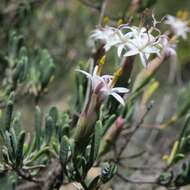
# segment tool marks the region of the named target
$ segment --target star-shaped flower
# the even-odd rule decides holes
[[[174,16],[170,15],[167,15],[165,23],[169,25],[176,36],[181,37],[184,39],[187,39],[187,33],[190,32],[190,27],[188,26],[188,22],[187,20],[183,20]]]
[[[125,48],[125,52],[123,56],[130,56],[139,55],[141,60],[142,65],[146,68],[148,64],[148,60],[151,54],[156,54],[159,56],[161,48],[161,45],[158,39],[159,39],[158,37],[154,37],[149,30],[148,32],[147,29],[143,27],[138,27],[134,26],[132,27],[128,27],[131,31],[127,33],[128,39],[128,40],[125,44],[126,47],[123,48]]]
[[[93,74],[91,74],[85,71],[81,70],[76,70],[84,74],[91,82],[92,91],[96,93],[101,99],[105,99],[106,97],[110,95],[112,96],[119,102],[123,105],[125,104],[124,99],[118,94],[121,93],[128,93],[129,91],[129,89],[122,87],[112,87],[112,83],[113,77],[112,75],[105,75],[101,76],[97,75],[97,73],[98,67],[96,66],[93,72]]]
[[[102,42],[106,44],[105,45],[104,47],[107,52],[112,46],[116,46],[122,43],[123,40],[122,40],[124,37],[121,31],[117,28],[107,26],[105,27],[98,28],[93,31],[92,32],[90,38],[97,40],[99,40],[104,41]]]
[[[175,40],[169,40],[169,37],[166,35],[162,35],[160,38],[161,43],[163,47],[163,49],[162,47],[164,53],[168,56],[176,56],[176,44]]]

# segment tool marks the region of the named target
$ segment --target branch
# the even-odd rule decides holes
[[[14,168],[14,172],[15,170],[18,175],[19,176],[26,180],[30,182],[33,182],[37,184],[40,184],[42,181],[35,178],[31,175],[29,174],[31,173],[25,173],[23,170]]]
[[[106,8],[108,1],[109,0],[104,0],[101,7],[100,16],[99,18],[98,25],[101,26],[105,13]]]
[[[130,133],[126,134],[126,138],[125,142],[121,148],[117,156],[117,160],[116,158],[117,161],[121,159],[120,158],[122,155],[124,151],[128,145],[131,140],[131,139],[140,127],[144,121],[145,118],[151,109],[152,108],[152,104],[149,106],[148,106],[146,111],[140,120]]]
[[[96,4],[89,2],[91,1],[85,0],[77,0],[80,2],[84,5],[92,9],[97,12],[101,12],[102,6],[101,4]],[[111,21],[116,22],[120,19],[123,17],[114,17],[111,15],[107,15]],[[125,19],[124,17],[123,19]]]
[[[119,178],[125,182],[135,184],[157,184],[157,177],[151,178],[153,179],[149,178],[144,178],[144,177],[141,179],[134,179],[124,176],[118,172],[116,173],[118,174],[116,174]]]
[[[101,5],[99,4],[95,4],[87,0],[77,0],[86,6],[91,8],[97,11],[100,11],[101,9]]]
[[[63,175],[62,168],[58,160],[57,159],[53,159],[50,165],[50,166],[45,169],[42,173],[42,177],[39,177],[39,179],[28,176],[19,170],[18,172],[17,170],[18,175],[22,177],[24,179],[28,181],[24,183],[17,186],[16,189],[17,190],[26,190],[24,189],[31,190],[47,190],[51,189],[58,188],[62,185],[63,181]]]

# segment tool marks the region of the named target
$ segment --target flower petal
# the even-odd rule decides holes
[[[118,45],[117,53],[119,57],[120,57],[124,48],[124,45]]]
[[[87,78],[91,78],[92,76],[92,75],[85,71],[78,69],[76,69],[76,71],[81,73],[85,75],[86,75]]]
[[[143,53],[138,54],[140,55],[141,62],[144,67],[147,68],[148,62],[148,61],[145,54]]]
[[[129,91],[129,89],[122,87],[116,87],[111,89],[113,90],[111,91],[118,93],[128,93]]]
[[[124,99],[119,95],[117,93],[113,92],[110,94],[119,102],[123,105],[125,105]]]
[[[131,50],[127,51],[124,55],[124,57],[133,56],[139,54],[139,51],[136,49]]]

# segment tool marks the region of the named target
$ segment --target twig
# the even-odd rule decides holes
[[[94,10],[94,11],[101,12],[101,4],[96,4],[89,2],[91,1],[85,0],[77,0],[80,2],[84,5]],[[114,23],[118,21],[118,20],[122,18],[120,16],[118,17],[113,17],[112,15],[108,15],[107,13],[107,15],[111,21],[115,22]]]
[[[99,18],[98,25],[101,26],[105,13],[106,8],[108,1],[109,0],[104,0],[101,6],[100,17]]]
[[[101,5],[100,4],[96,4],[89,2],[91,1],[85,0],[77,0],[80,2],[86,6],[87,6],[97,11],[100,11],[101,9]]]
[[[16,187],[16,190],[26,190],[24,189],[31,190],[44,190],[58,188],[62,185],[63,178],[63,174],[61,166],[58,160],[54,159],[48,167],[43,171],[41,176],[38,176],[38,180],[37,178],[35,178],[29,174],[24,173],[22,170],[15,169],[19,176],[26,180],[28,181],[21,184]]]
[[[132,155],[130,155],[126,157],[122,157],[120,158],[121,160],[130,159],[134,159],[139,157],[143,155],[146,151],[145,152],[144,150],[140,152]]]
[[[166,169],[162,167],[158,167],[144,166],[127,166],[127,169],[134,170],[139,170],[143,171],[147,170],[151,171],[156,170],[156,171],[158,170],[162,170]]]
[[[128,145],[131,139],[136,132],[140,127],[142,123],[143,123],[145,118],[151,109],[152,108],[152,104],[149,106],[148,106],[146,111],[140,120],[134,128],[133,131],[126,135],[127,136],[125,142],[121,148],[117,156],[117,157],[116,161],[120,160],[121,155],[122,157],[123,152]]]
[[[21,177],[26,180],[30,182],[39,183],[37,184],[42,183],[42,181],[33,177],[30,173],[26,173],[22,170],[21,169],[13,168],[16,173]]]
[[[132,0],[130,6],[129,10],[132,12],[138,11],[138,10],[141,5],[143,1],[141,0]]]
[[[152,180],[148,179],[143,178],[145,179],[137,179],[139,180],[135,179],[132,179],[128,177],[124,176],[118,172],[116,173],[118,174],[116,174],[119,178],[128,183],[137,184],[157,184],[157,177],[153,178]]]

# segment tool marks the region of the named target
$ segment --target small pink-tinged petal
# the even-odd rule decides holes
[[[116,119],[115,124],[116,122],[116,127],[121,128],[123,127],[125,123],[125,119],[120,116]]]
[[[169,47],[166,51],[166,53],[167,55],[176,56],[176,52],[174,48]]]
[[[119,102],[120,102],[124,107],[125,103],[122,97],[116,93],[114,92],[112,92],[111,95]]]
[[[94,76],[92,78],[91,76],[92,88],[93,89],[94,89],[101,83],[103,83],[103,80],[100,78],[102,77]]]
[[[122,87],[116,87],[111,89],[113,90],[111,91],[118,93],[128,93],[129,91],[129,89]]]
[[[104,75],[100,77],[104,79],[106,79],[104,80],[110,79],[108,80],[113,79],[113,75]]]

